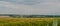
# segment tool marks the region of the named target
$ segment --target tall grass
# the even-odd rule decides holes
[[[53,20],[53,18],[0,18],[0,26],[47,26],[47,24],[50,26],[52,26]],[[58,19],[58,26],[60,26],[60,19]]]

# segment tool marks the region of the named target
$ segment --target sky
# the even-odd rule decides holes
[[[60,0],[0,0],[0,14],[15,14],[28,15],[60,15]]]

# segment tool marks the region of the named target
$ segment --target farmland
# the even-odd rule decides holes
[[[0,17],[0,26],[48,26],[46,25],[51,26],[52,26],[54,18],[16,18],[4,17]],[[57,18],[58,22],[58,26],[60,26],[59,23],[60,25],[60,18]]]

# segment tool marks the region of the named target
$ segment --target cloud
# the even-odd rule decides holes
[[[11,2],[0,1],[0,14],[23,14],[21,13],[25,14],[23,13],[29,13],[33,11],[32,7],[30,6],[25,5],[21,5],[17,4],[18,5],[14,4],[10,3]]]
[[[13,1],[11,0],[12,1],[8,0],[10,1],[4,0],[6,1],[2,0],[4,1],[0,1],[0,14],[25,14],[29,15],[33,14],[37,14],[41,15],[39,14],[44,15],[60,15],[60,2],[55,2],[55,0],[44,0],[46,1],[42,0],[30,0],[32,1],[28,0],[16,0],[18,1],[14,0]],[[40,3],[40,1],[41,1],[41,2]],[[12,2],[13,2],[13,3],[12,4]],[[19,5],[19,3],[20,3],[20,4]],[[34,5],[31,5],[32,4]]]
[[[34,7],[26,5],[22,4],[14,4],[10,2],[2,1],[0,1],[0,14],[34,14],[34,11],[37,10],[32,8]]]
[[[43,2],[45,3],[41,3],[33,6],[34,8],[42,10],[43,13],[40,14],[44,14],[55,15],[60,15],[59,12],[60,14],[60,3],[58,2]],[[43,12],[44,11],[46,12]]]
[[[9,2],[4,1],[0,1],[0,14],[35,14],[33,13],[37,10],[32,8],[34,7],[30,6],[18,4],[16,5],[17,4],[13,4]]]
[[[40,0],[0,0],[0,1],[4,1],[11,2],[17,4],[21,4],[28,5],[32,5],[40,3]]]

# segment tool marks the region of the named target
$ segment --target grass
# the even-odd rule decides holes
[[[0,18],[0,26],[47,26],[48,23],[50,25],[48,26],[52,26],[53,20],[55,18],[8,18],[4,17],[6,18],[2,17],[4,18]],[[59,23],[60,25],[60,19],[58,17],[58,26],[60,26]]]

